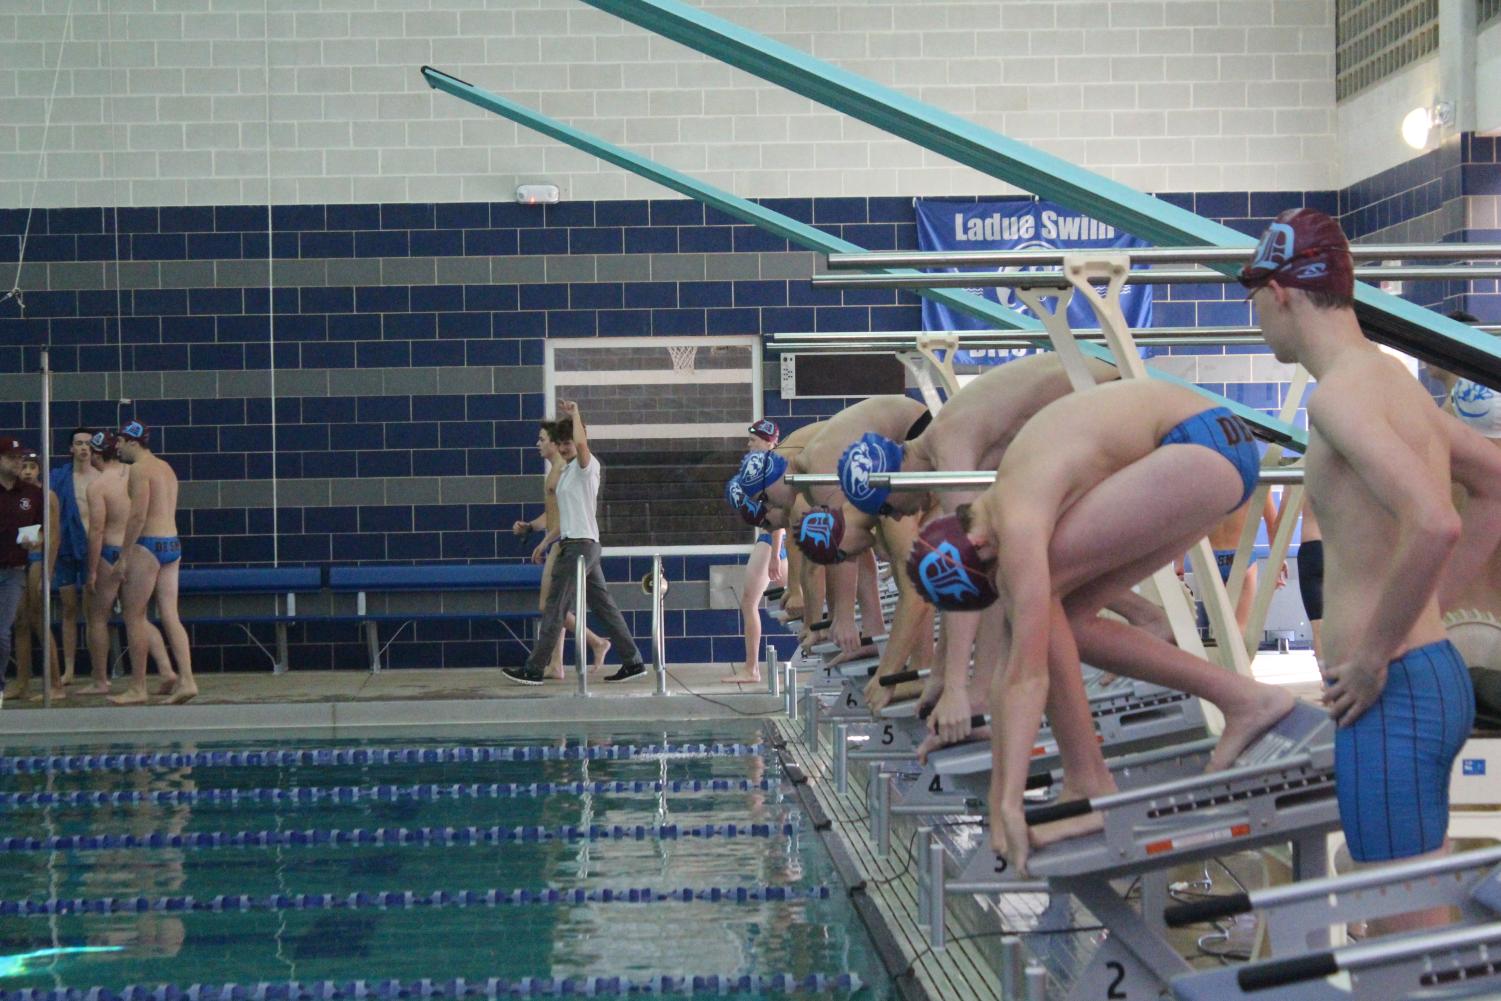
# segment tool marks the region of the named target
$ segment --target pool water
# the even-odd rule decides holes
[[[895,996],[817,836],[806,830],[758,725],[748,722],[701,731],[563,729],[501,738],[382,732],[378,738],[309,739],[286,736],[141,745],[0,746],[0,840],[78,835],[191,835],[268,831],[279,845],[116,848],[61,850],[13,842],[0,864],[0,990],[281,982],[622,977],[638,981],[662,975],[858,975],[863,999]],[[171,767],[16,774],[15,755],[342,748],[542,747],[551,756],[566,745],[623,749],[712,742],[719,752],[570,760]],[[159,898],[268,897],[306,894],[354,898],[367,906],[212,911],[159,909]],[[446,828],[614,828],[643,826],[646,836],[439,843]],[[494,890],[499,904],[381,906],[369,894],[409,891],[416,896]],[[165,791],[181,791],[180,802],[99,803],[74,795],[45,806],[14,794]],[[605,901],[603,891],[699,892],[718,889],[791,899]],[[387,844],[288,844],[286,832],[387,828]],[[23,914],[45,901],[114,898],[113,913]],[[224,791],[352,787],[359,792],[278,802],[267,792],[229,800]],[[661,825],[713,829],[719,837],[658,837]],[[546,899],[547,890],[593,892],[590,901]],[[480,784],[463,796],[409,787]],[[568,791],[528,796],[532,783],[564,784]],[[693,788],[717,780],[728,788]]]

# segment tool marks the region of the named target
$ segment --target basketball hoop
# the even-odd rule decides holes
[[[667,349],[670,355],[672,364],[672,371],[676,373],[691,373],[695,371],[697,345],[669,345]]]

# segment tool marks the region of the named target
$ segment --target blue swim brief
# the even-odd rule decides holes
[[[137,539],[137,544],[143,547],[154,556],[160,565],[165,566],[175,562],[181,558],[181,545],[178,537],[150,537],[142,536]]]
[[[756,544],[761,544],[772,545],[772,534],[763,532],[758,534]],[[786,560],[787,556],[787,551],[784,536],[784,539],[780,555],[780,559]]]
[[[84,561],[80,561],[59,553],[54,568],[53,588],[73,587],[81,589],[86,586],[87,578],[87,565]]]
[[[1351,726],[1337,730],[1335,748],[1336,789],[1342,825],[1352,857],[1358,862],[1376,862],[1405,858],[1438,850],[1444,842],[1449,818],[1449,792],[1452,763],[1471,733],[1475,714],[1474,687],[1467,669],[1454,645],[1446,640],[1411,649],[1390,664],[1382,697]]]
[[[1159,447],[1171,444],[1192,444],[1204,446],[1225,457],[1236,469],[1242,478],[1243,490],[1241,498],[1230,510],[1238,509],[1251,495],[1257,484],[1259,476],[1260,457],[1249,427],[1227,407],[1216,407],[1197,414],[1183,421],[1167,432],[1159,443]]]
[[[117,563],[122,551],[120,546],[105,544],[101,546],[100,558],[112,566]]]

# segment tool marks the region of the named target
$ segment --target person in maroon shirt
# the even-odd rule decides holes
[[[41,526],[44,508],[43,495],[39,487],[24,483],[20,478],[23,454],[26,450],[20,441],[6,437],[0,439],[0,666],[8,664],[11,652],[11,633],[19,604],[25,588],[29,552],[41,544],[22,545],[18,540],[18,531],[28,526]]]

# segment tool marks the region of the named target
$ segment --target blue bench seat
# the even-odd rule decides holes
[[[485,564],[443,564],[423,566],[365,566],[328,568],[327,587],[333,593],[356,594],[356,616],[362,624],[372,673],[382,670],[382,655],[408,623],[420,620],[447,620],[479,619],[502,622],[519,642],[527,641],[510,629],[510,622],[538,619],[541,613],[534,608],[523,610],[376,612],[368,608],[368,594],[375,593],[450,592],[455,591],[536,591],[540,589],[543,567],[534,564],[489,563]],[[379,641],[379,623],[402,622],[384,646]]]

